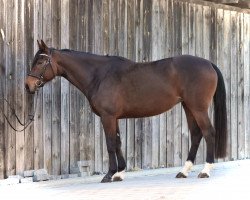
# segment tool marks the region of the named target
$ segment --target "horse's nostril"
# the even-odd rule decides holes
[[[25,87],[26,91],[29,91],[29,87],[28,84],[25,84]]]

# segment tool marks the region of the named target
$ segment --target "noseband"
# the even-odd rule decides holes
[[[39,54],[39,56],[44,56],[48,58],[45,62],[43,66],[42,67],[41,73],[39,75],[32,73],[31,72],[27,74],[27,75],[38,79],[35,84],[37,87],[41,87],[44,83],[44,75],[49,64],[51,67],[54,75],[53,67],[52,69],[51,62],[51,57],[49,55],[45,54]]]

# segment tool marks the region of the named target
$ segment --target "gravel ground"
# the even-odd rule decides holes
[[[17,199],[56,200],[78,200],[82,199],[86,200],[105,199],[113,199],[117,200],[124,199],[128,200],[132,199],[141,200],[175,200],[188,199],[192,200],[199,199],[239,199],[241,200],[250,199],[250,185],[249,181],[250,177],[250,160],[242,160],[215,164],[215,168],[211,173],[211,177],[207,179],[198,179],[197,176],[202,168],[201,165],[195,166],[194,170],[190,173],[189,177],[185,179],[176,179],[175,175],[181,168],[176,168],[148,170],[126,173],[127,178],[121,182],[106,183],[106,184],[99,183],[102,177],[103,176],[94,176],[87,178],[75,178],[35,183],[27,183],[4,186],[0,186],[0,199],[3,200]]]

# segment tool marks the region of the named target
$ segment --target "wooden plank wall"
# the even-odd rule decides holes
[[[182,54],[188,54],[200,56],[210,60],[219,66],[224,76],[227,91],[228,131],[228,155],[225,160],[230,160],[250,158],[250,11],[196,0],[102,0],[59,0],[23,0],[19,1],[9,0],[0,0],[0,98],[5,97],[14,105],[21,119],[26,119],[27,114],[36,110],[35,122],[27,129],[19,134],[14,131],[7,125],[0,112],[0,179],[13,174],[22,174],[24,170],[46,168],[50,174],[62,174],[77,173],[77,160],[91,160],[91,172],[106,172],[108,168],[108,155],[106,150],[105,137],[99,117],[92,113],[88,102],[79,91],[65,80],[58,77],[48,84],[40,91],[36,106],[31,95],[27,95],[24,89],[25,76],[31,65],[32,59],[37,49],[36,39],[42,39],[50,46],[57,48],[67,48],[101,54],[120,55],[136,61],[144,62]],[[185,162],[190,144],[190,138],[184,110],[178,105],[171,110],[153,118],[120,120],[121,139],[123,144],[122,149],[127,162],[127,169],[148,168],[179,166]],[[196,163],[205,163],[206,143],[202,141],[197,156]],[[16,128],[21,128],[11,114],[6,104],[0,100],[0,107],[7,113],[10,120]],[[214,110],[210,109],[211,117]]]

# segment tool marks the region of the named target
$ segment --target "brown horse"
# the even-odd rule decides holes
[[[226,153],[227,135],[226,96],[224,81],[220,70],[213,64],[209,61],[201,58],[187,55],[168,58],[153,62],[141,63],[137,63],[122,57],[114,56],[101,56],[88,53],[69,50],[59,50],[47,47],[43,41],[38,42],[39,49],[34,58],[31,71],[28,75],[25,84],[28,92],[33,93],[47,82],[51,80],[56,76],[61,76],[65,78],[83,92],[86,97],[89,101],[94,113],[100,116],[105,133],[108,153],[109,155],[109,170],[102,180],[102,182],[107,182],[123,180],[119,173],[125,170],[126,164],[121,149],[121,143],[118,123],[118,119],[125,118],[133,118],[153,116],[164,112],[170,109],[178,103],[181,103],[185,111],[189,128],[191,133],[191,148],[185,165],[181,171],[176,177],[181,178],[187,177],[188,173],[193,165],[200,141],[204,136],[207,146],[207,155],[205,167],[201,172],[198,177],[203,178],[208,176],[214,162],[214,157],[225,157]],[[214,121],[215,128],[213,128],[208,115],[208,108],[214,98]]]

